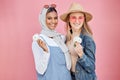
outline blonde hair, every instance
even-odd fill
[[[89,36],[92,37],[93,33],[86,20],[86,17],[84,13],[83,12],[85,19],[83,25],[81,29],[81,33]],[[68,14],[68,15],[66,19],[66,33],[67,31],[66,36],[66,41],[70,41],[71,40],[72,30],[70,28],[72,27],[69,22],[69,15],[72,13]]]

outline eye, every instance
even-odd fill
[[[69,17],[72,19],[76,19],[76,17],[74,16]]]
[[[49,17],[46,19],[50,20],[53,18]]]
[[[79,16],[79,19],[84,19],[84,17],[83,16]]]
[[[54,17],[54,19],[58,19],[58,17]]]

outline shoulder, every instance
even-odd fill
[[[93,37],[90,35],[82,35],[82,39],[86,42],[93,41],[94,43]]]
[[[83,35],[83,39],[82,37],[83,41],[83,44],[85,44],[85,46],[91,46],[95,48],[96,46],[95,42],[92,36],[87,35]]]
[[[40,36],[44,42],[48,44],[50,46],[58,46],[55,42],[54,40],[43,34],[40,34]]]

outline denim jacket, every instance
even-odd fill
[[[75,79],[78,80],[97,80],[95,70],[95,53],[96,47],[95,43],[91,37],[86,35],[81,34],[80,36],[82,39],[82,43],[81,44],[83,47],[83,51],[84,53],[82,57],[80,59],[79,57],[76,64],[75,75]]]

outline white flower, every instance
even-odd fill
[[[39,34],[34,34],[33,36],[33,40],[36,41],[39,39]]]
[[[77,42],[82,43],[82,39],[78,36],[76,36],[75,38],[74,36],[73,43]]]
[[[82,39],[78,36],[76,36],[76,38],[75,36],[73,40],[74,46],[75,47],[76,47],[75,42],[77,42],[82,43]]]

